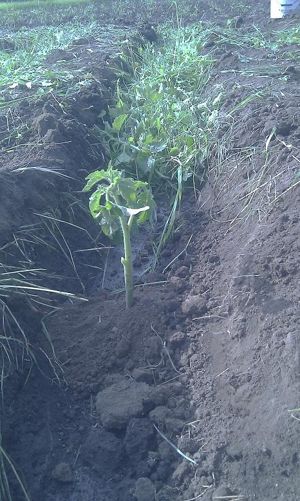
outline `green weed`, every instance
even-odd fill
[[[296,27],[290,27],[289,29],[280,31],[278,32],[276,37],[277,39],[277,43],[281,45],[300,45],[300,27],[298,26]]]

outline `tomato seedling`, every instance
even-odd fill
[[[148,183],[125,177],[121,171],[113,169],[111,162],[106,170],[98,170],[93,172],[86,177],[87,182],[83,190],[87,192],[96,187],[89,200],[89,208],[93,217],[100,225],[104,234],[112,239],[118,232],[122,232],[124,251],[124,256],[121,260],[124,270],[124,274],[126,297],[126,307],[129,308],[133,302],[133,268],[132,257],[131,234],[134,222],[141,224],[148,220],[151,213],[155,206],[151,190]]]

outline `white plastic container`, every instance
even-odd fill
[[[299,10],[300,10],[300,0],[271,0],[271,18],[273,19],[277,19],[282,18]]]

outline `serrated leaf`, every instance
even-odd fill
[[[98,187],[98,188],[91,196],[89,201],[89,205],[90,211],[93,217],[97,218],[102,209],[101,202],[102,197],[105,193],[105,187]]]
[[[131,200],[135,200],[136,198],[135,193],[134,182],[132,179],[128,178],[121,178],[118,184],[118,192],[125,202],[129,202]]]
[[[107,178],[107,172],[103,170],[99,171],[95,171],[90,174],[86,177],[87,182],[83,189],[83,192],[87,192],[91,190],[96,184],[103,180]]]
[[[126,220],[136,216],[136,220],[140,225],[149,218],[155,205],[150,188],[146,182],[129,178],[123,177],[121,172],[113,168],[111,162],[106,170],[100,170],[92,173],[87,176],[87,182],[84,191],[88,191],[95,186],[98,185],[90,198],[89,208],[92,215],[100,225],[104,234],[111,238],[120,230],[120,218],[126,218]]]

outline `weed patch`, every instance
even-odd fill
[[[167,196],[170,202],[171,210],[157,249],[158,254],[171,232],[174,225],[176,213],[180,206],[184,184],[188,183],[194,187],[200,184],[205,174],[205,163],[212,147],[214,130],[218,121],[218,111],[222,102],[222,91],[217,86],[207,98],[207,86],[214,61],[209,55],[202,55],[202,49],[209,32],[202,25],[176,29],[166,28],[161,32],[159,45],[149,45],[135,53],[129,49],[123,56],[126,63],[133,71],[125,80],[122,74],[123,85],[118,86],[116,105],[110,109],[111,122],[106,124],[104,134],[107,140],[107,153],[114,168],[124,170],[129,176],[148,182],[152,187],[156,197]],[[103,131],[98,131],[98,135],[103,135]]]

